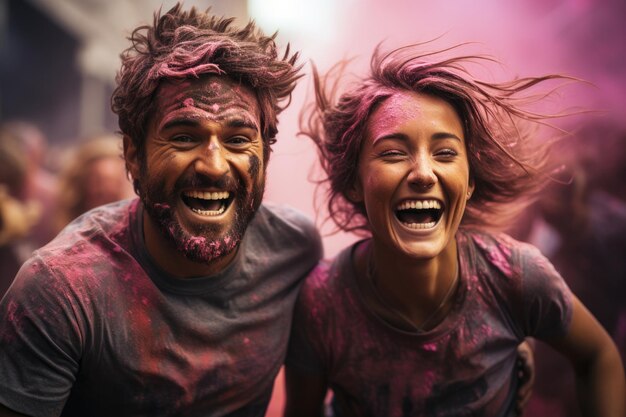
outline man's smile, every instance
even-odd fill
[[[224,213],[230,206],[234,199],[229,191],[211,191],[189,190],[183,192],[181,198],[185,205],[190,208],[193,212],[203,216],[218,216]]]

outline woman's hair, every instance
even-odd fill
[[[301,133],[311,138],[318,147],[321,166],[326,176],[319,182],[328,186],[328,213],[338,228],[345,231],[368,232],[369,228],[364,203],[349,200],[348,192],[357,180],[359,155],[362,147],[368,118],[379,104],[399,91],[411,91],[438,97],[451,104],[457,112],[463,124],[471,177],[476,185],[472,197],[468,202],[461,226],[501,227],[506,219],[537,193],[546,178],[543,174],[549,141],[531,141],[534,132],[529,126],[547,125],[546,120],[557,116],[543,115],[522,108],[550,94],[532,95],[530,89],[547,81],[567,78],[557,75],[516,79],[505,83],[488,83],[473,78],[465,64],[480,62],[495,62],[489,58],[475,55],[433,59],[455,48],[429,53],[420,52],[421,43],[382,53],[380,46],[376,48],[371,60],[371,73],[341,95],[335,104],[339,82],[348,62],[343,60],[322,77],[313,66],[315,101],[303,109],[300,120]]]
[[[149,118],[153,115],[156,105],[155,94],[162,80],[180,80],[188,78],[197,78],[205,74],[221,74],[249,86],[256,94],[261,110],[261,125],[266,161],[277,132],[277,116],[288,104],[297,81],[300,77],[301,65],[297,65],[298,53],[290,54],[288,44],[283,56],[279,58],[274,36],[265,36],[251,21],[242,29],[231,26],[234,19],[209,15],[209,10],[201,12],[192,7],[189,11],[182,11],[182,5],[178,3],[161,17],[160,10],[155,13],[153,26],[145,25],[135,29],[129,39],[133,44],[121,54],[122,66],[116,78],[118,84],[112,96],[112,109],[118,115],[120,131],[131,138],[137,148],[141,158]]]

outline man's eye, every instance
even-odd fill
[[[173,141],[180,143],[191,143],[195,141],[195,140],[192,136],[186,135],[177,135],[173,137],[172,140]]]
[[[244,136],[232,136],[234,137],[230,137],[227,141],[228,144],[235,145],[244,145],[250,143],[251,141],[248,137]]]

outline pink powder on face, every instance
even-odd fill
[[[211,111],[216,113],[220,110],[220,106],[216,103],[210,106]]]
[[[188,107],[193,107],[195,104],[194,100],[192,98],[188,98],[183,101],[183,106]]]

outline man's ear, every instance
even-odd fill
[[[140,170],[140,166],[138,150],[132,139],[127,135],[123,135],[123,149],[126,168],[131,176],[133,180],[139,179]]]

